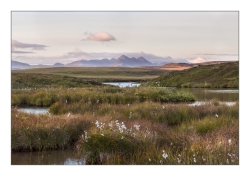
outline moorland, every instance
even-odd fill
[[[210,165],[224,164],[239,165],[239,103],[229,106],[222,104],[216,99],[199,106],[189,106],[188,102],[193,102],[197,99],[193,94],[166,87],[184,87],[239,88],[239,68],[238,61],[213,65],[204,65],[180,71],[165,70],[155,67],[131,68],[109,68],[105,67],[81,68],[60,67],[56,68],[42,68],[19,70],[13,70],[11,74],[11,152],[28,152],[54,150],[62,150],[69,148],[86,160],[86,164],[102,164],[111,165],[115,164],[156,165],[162,164],[183,165],[193,164]],[[115,82],[133,81],[141,83],[140,87],[121,88],[109,85],[104,85],[103,82]],[[50,110],[45,114],[30,114],[19,111],[19,107],[46,107]]]

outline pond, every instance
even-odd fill
[[[77,155],[74,151],[73,149],[67,149],[65,150],[48,151],[34,152],[12,152],[11,155],[11,165],[85,165],[85,160]]]
[[[39,115],[37,114],[44,114],[48,113],[49,108],[48,110],[48,108],[44,108],[32,107],[27,107],[25,108],[18,108],[18,112],[19,111],[27,113]]]
[[[139,87],[140,85],[140,83],[132,82],[104,82],[103,84],[109,85],[118,86],[121,88],[130,87]]]
[[[182,91],[189,92],[195,95],[197,101],[209,101],[213,99],[217,99],[218,101],[227,102],[234,102],[239,100],[239,90],[237,89],[216,89],[198,88],[176,88],[177,90]]]
[[[195,101],[194,103],[190,103],[187,105],[192,106],[201,106],[207,104],[214,104],[212,102],[208,101]],[[236,102],[222,101],[217,102],[221,105],[232,106],[233,106],[237,103]]]

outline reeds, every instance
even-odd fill
[[[69,120],[63,117],[53,116],[49,114],[43,115],[35,115],[23,113],[16,110],[12,110],[11,131],[11,147],[12,151],[29,151],[55,149],[62,149],[74,144],[78,139],[81,134],[91,126],[91,124],[89,121],[82,118],[77,118]]]
[[[157,165],[162,164],[179,164],[183,165],[190,164],[224,164],[239,164],[239,106],[237,102],[235,106],[217,105],[211,103],[195,107],[187,104],[164,104],[157,102],[146,101],[142,103],[122,104],[94,103],[96,104],[84,103],[77,106],[72,102],[63,106],[59,102],[58,109],[65,108],[65,112],[59,116],[51,114],[41,115],[31,115],[12,109],[12,132],[11,141],[12,151],[62,149],[70,146],[74,146],[80,156],[86,159],[87,164],[149,164]],[[68,111],[72,113],[71,117],[67,118]]]
[[[77,104],[81,103],[96,104],[102,103],[117,104],[121,104],[136,103],[145,101],[162,102],[188,102],[195,101],[195,96],[189,93],[179,92],[173,90],[169,90],[165,88],[131,88],[122,88],[124,89],[113,87],[103,87],[101,88],[75,88],[61,89],[55,88],[33,89],[22,89],[24,90],[16,89],[12,90],[12,97],[11,102],[13,106],[17,105],[18,106],[50,106],[57,102],[57,103],[62,104],[66,103],[69,104]]]
[[[238,119],[223,117],[218,118],[212,117],[207,117],[201,120],[189,122],[184,122],[177,126],[170,126],[145,120],[132,120],[126,123],[118,121],[102,122],[102,124],[106,124],[102,128],[92,127],[87,133],[87,137],[83,135],[79,140],[77,144],[77,148],[82,154],[85,157],[87,164],[152,164],[156,165],[161,164],[209,164],[239,164],[238,123]],[[206,126],[200,126],[208,120],[213,120],[212,124],[216,124],[215,127],[208,130]],[[120,130],[121,123],[126,126],[126,130]]]

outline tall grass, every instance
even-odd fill
[[[80,138],[77,144],[77,148],[82,154],[85,157],[87,164],[158,164],[203,164],[210,164],[239,164],[239,154],[238,133],[239,129],[238,123],[238,119],[223,117],[217,118],[209,116],[199,121],[184,122],[178,126],[170,126],[159,123],[152,123],[151,121],[139,120],[132,120],[128,122],[112,121],[98,122],[99,126],[97,125],[84,134],[87,134]],[[207,124],[205,123],[211,119],[215,125],[215,127],[208,130],[206,126],[200,124]],[[122,130],[121,129],[122,123],[127,128]],[[100,124],[104,124],[101,129]]]
[[[12,110],[11,131],[11,147],[12,151],[26,151],[24,150],[31,151],[39,150],[58,149],[62,149],[67,147],[73,144],[77,141],[79,136],[83,133],[83,131],[88,129],[91,127],[91,123],[89,121],[82,118],[78,118],[69,120],[65,118],[49,115],[50,114],[44,115],[35,115],[23,113],[16,110]]]
[[[12,111],[12,132],[11,141],[12,151],[63,149],[69,146],[74,146],[80,156],[85,158],[87,164],[144,164],[149,165],[170,164],[175,165],[179,164],[183,165],[190,164],[220,164],[227,165],[239,164],[239,113],[238,104],[231,106],[208,104],[196,107],[185,104],[164,104],[146,101],[142,103],[134,103],[129,105],[113,105],[105,103],[96,105],[86,104],[81,108],[85,109],[85,112],[74,114],[67,118],[67,113],[60,115],[47,114],[43,115],[33,115],[20,112],[14,109]]]
[[[193,94],[187,93],[179,92],[163,88],[159,89],[155,88],[125,88],[107,87],[105,88],[76,88],[60,89],[56,88],[38,89],[27,89],[23,90],[15,89],[12,90],[12,97],[11,102],[13,106],[25,106],[23,105],[32,106],[50,106],[56,102],[61,105],[65,103],[68,105],[83,103],[94,104],[106,103],[113,104],[121,104],[134,103],[146,101],[161,102],[188,102],[196,100]]]
[[[186,121],[197,120],[201,119],[207,116],[216,116],[216,114],[219,116],[224,115],[229,117],[238,118],[238,106],[228,107],[224,105],[217,106],[209,104],[205,104],[204,106],[189,106],[186,104],[171,104],[155,102],[146,101],[141,103],[123,104],[119,104],[113,105],[105,103],[99,104],[93,104],[80,102],[78,103],[68,105],[65,103],[56,103],[50,107],[50,112],[56,114],[65,114],[70,112],[74,114],[79,114],[86,115],[90,114],[94,117],[103,116],[107,116],[111,119],[132,120],[130,119],[145,120],[150,120],[155,122],[162,123],[170,125],[177,125],[181,123]]]

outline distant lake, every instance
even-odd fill
[[[103,84],[109,85],[118,86],[121,88],[130,87],[136,87],[140,86],[140,83],[132,82],[104,82]]]

